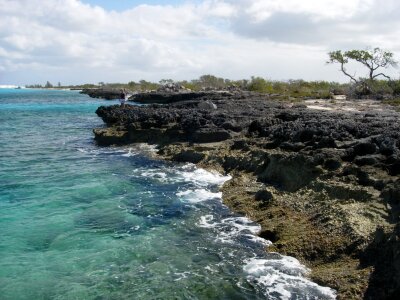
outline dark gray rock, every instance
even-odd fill
[[[232,145],[231,148],[233,150],[239,150],[248,151],[250,148],[247,142],[243,140],[235,140]]]
[[[255,195],[255,199],[256,201],[260,201],[266,203],[267,203],[271,202],[273,198],[273,194],[269,191],[265,189],[263,189],[258,191],[257,191]]]
[[[196,164],[197,163],[204,159],[205,155],[203,153],[197,152],[193,150],[186,150],[188,151],[183,151],[173,157],[174,160],[180,162],[187,162]]]
[[[382,160],[382,156],[376,155],[365,155],[367,156],[357,157],[354,159],[354,163],[358,165],[359,166],[372,165],[370,166],[375,165],[380,161]]]
[[[361,156],[371,154],[375,154],[378,149],[376,145],[374,143],[370,142],[362,142],[357,144],[353,147],[355,157],[356,156]]]
[[[121,97],[121,91],[120,89],[106,88],[94,88],[92,89],[84,89],[79,93],[84,94],[86,94],[92,98],[99,98],[109,100],[120,99]]]
[[[201,101],[203,102],[199,102],[198,107],[199,109],[204,110],[216,110],[217,108],[217,107],[213,102],[209,101]]]
[[[192,151],[184,151],[174,156],[175,160],[194,163],[204,160],[217,161],[225,171],[244,171],[253,174],[260,181],[272,185],[283,193],[303,192],[299,189],[306,188],[324,195],[318,205],[324,205],[326,200],[333,199],[346,203],[352,201],[371,202],[387,201],[387,211],[382,211],[382,216],[391,211],[391,222],[398,223],[400,213],[400,183],[398,179],[400,172],[400,125],[398,113],[386,111],[381,113],[324,112],[301,108],[289,108],[279,103],[267,100],[265,96],[253,93],[181,93],[177,95],[173,93],[146,95],[149,102],[161,102],[170,104],[137,106],[127,105],[123,108],[116,106],[101,107],[95,112],[114,130],[109,131],[102,129],[95,130],[96,141],[101,144],[140,142],[150,142],[164,145],[179,142],[186,142],[176,147],[186,147],[186,143],[208,143],[228,140],[227,145],[221,145],[222,152],[220,157],[211,151],[214,145],[199,147]],[[259,207],[270,202],[268,193],[261,192],[257,196]],[[217,105],[217,109],[199,109],[199,102],[210,101]],[[280,239],[275,230],[262,232],[266,238],[273,240]],[[388,265],[400,261],[397,254],[397,260],[389,255],[382,256],[382,261]],[[384,267],[383,272],[376,275],[379,291],[386,290],[387,284],[379,286],[381,275],[390,268]],[[388,251],[398,250],[399,240],[388,241],[391,237],[386,240],[397,247],[388,246]],[[388,280],[399,278],[399,266]],[[348,253],[357,257],[358,253],[352,248],[347,248]],[[371,265],[376,269],[381,264],[375,263],[373,254],[368,256],[373,258]],[[396,281],[392,288],[400,289],[400,282]],[[336,207],[336,202],[328,202],[326,206]],[[373,216],[375,209],[379,208],[371,206]],[[378,237],[379,242],[386,239]],[[230,149],[223,148],[231,144]]]
[[[231,134],[227,131],[214,128],[209,129],[205,128],[206,129],[202,129],[195,132],[194,133],[192,137],[193,142],[200,143],[208,143],[224,141],[231,138]]]
[[[165,104],[189,100],[197,99],[205,96],[205,93],[189,92],[166,92],[162,93],[158,92],[150,92],[146,93],[140,93],[133,96],[131,100],[138,103],[148,104],[152,104],[156,103],[161,104]]]
[[[340,168],[342,163],[341,164],[341,160],[338,158],[328,158],[324,163],[324,167],[329,170],[332,171],[334,171]]]

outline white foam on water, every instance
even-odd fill
[[[203,228],[213,228],[218,224],[216,223],[212,223],[213,219],[214,219],[213,215],[205,215],[200,217],[200,220],[196,225]]]
[[[147,171],[140,173],[141,176],[158,180],[162,182],[168,182],[168,177],[167,173],[158,171],[159,172],[155,172],[154,170],[152,171]]]
[[[204,228],[211,228],[216,230],[216,240],[217,242],[233,244],[238,242],[237,239],[241,237],[255,244],[266,246],[270,246],[272,243],[268,240],[266,240],[256,235],[261,231],[261,226],[246,217],[231,217],[223,219],[218,222],[214,221],[214,215],[205,215],[200,217],[200,220],[195,224],[199,227]]]
[[[189,190],[191,189],[183,191],[176,193],[177,194],[175,195],[182,199],[181,200],[191,203],[195,203],[202,202],[207,200],[216,199],[221,199],[222,197],[222,192],[212,192],[206,189],[199,189]]]
[[[320,286],[304,277],[308,274],[309,270],[305,267],[295,258],[286,256],[279,255],[277,259],[263,259],[253,258],[246,261],[243,269],[247,276],[247,281],[252,285],[261,288],[266,296],[272,296],[278,299],[293,299],[293,294],[298,294],[301,292],[301,299],[336,299],[336,292],[332,289]]]
[[[133,170],[133,174],[130,176],[137,177],[145,177],[157,180],[163,183],[190,183],[200,188],[206,188],[212,186],[220,186],[232,177],[228,175],[225,176],[216,172],[208,171],[197,167],[193,164],[188,164],[172,168],[168,166],[162,166],[158,168],[140,168]]]
[[[217,236],[216,240],[223,243],[231,243],[229,244],[237,243],[237,239],[242,236],[243,237],[250,235],[254,236],[260,232],[261,228],[259,224],[253,222],[245,217],[230,217],[221,221],[221,223],[215,226],[220,229]]]
[[[133,148],[129,148],[127,153],[124,153],[120,156],[126,157],[130,157],[138,155],[138,154],[137,152],[133,152],[132,149]]]
[[[232,217],[224,219],[220,222],[223,224],[228,224],[237,229],[238,232],[247,231],[248,231],[253,234],[258,234],[261,230],[261,226],[258,224],[252,221],[246,217]]]
[[[250,259],[247,263],[244,268],[245,272],[258,276],[264,275],[267,269],[272,268],[279,271],[289,275],[296,276],[302,276],[306,275],[309,271],[306,267],[301,264],[298,260],[292,257],[280,255],[279,254],[278,258],[264,259]]]
[[[272,245],[272,242],[256,235],[250,234],[246,234],[248,235],[243,235],[250,241],[256,244],[260,244],[265,246],[266,247]]]
[[[92,149],[80,148],[76,148],[77,151],[83,153],[87,153],[95,155],[95,156],[101,154],[106,154],[126,156],[132,156],[138,154],[131,151],[131,148],[127,149],[123,149],[119,148],[118,149],[112,148],[102,148]]]
[[[217,172],[208,171],[204,169],[198,168],[192,164],[187,164],[176,170],[177,179],[193,182],[197,185],[202,186],[207,186],[211,184],[216,185],[223,185],[224,183],[232,178],[229,174],[225,176]]]
[[[140,144],[136,144],[135,148],[142,151],[146,151],[156,153],[158,151],[157,146],[158,145],[152,145],[144,143],[138,143]]]
[[[273,257],[259,258],[255,257],[244,261],[243,271],[246,275],[246,279],[248,283],[263,292],[268,299],[325,299],[327,300],[336,299],[336,292],[332,289],[320,286],[306,278],[309,270],[296,259],[292,257],[282,255],[275,253]],[[216,242],[235,244],[238,240],[244,238],[253,243],[265,247],[269,246],[273,243],[256,235],[262,230],[260,225],[245,217],[230,217],[217,221],[213,214],[202,215],[196,225],[200,227],[215,230],[217,235]]]
[[[306,278],[308,271],[297,259],[277,254],[272,258],[252,258],[244,261],[243,271],[249,284],[262,291],[269,299],[336,299],[336,292],[329,288],[320,286]],[[164,183],[190,183],[192,187],[177,192],[176,195],[181,201],[193,204],[209,200],[222,200],[222,192],[211,192],[232,177],[198,168],[193,163],[172,168],[168,166],[163,166],[156,168],[140,168],[133,170],[133,176],[150,178]],[[261,231],[261,226],[246,217],[239,217],[231,216],[220,220],[211,214],[202,215],[196,225],[200,227],[215,231],[215,242],[234,244],[244,240],[250,241],[250,247],[254,244],[265,248],[273,243],[256,235]],[[176,282],[188,278],[190,272],[174,273]],[[208,271],[213,272],[212,266],[207,266]]]
[[[93,152],[101,154],[112,154],[121,155],[126,154],[127,150],[128,149],[114,149],[112,148],[108,149],[104,149],[104,148],[100,150],[94,150],[90,152]]]

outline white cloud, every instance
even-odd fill
[[[384,5],[378,0],[327,0],[323,1],[311,0],[298,1],[294,0],[243,0],[237,3],[238,7],[248,7],[232,20],[233,30],[243,36],[254,38],[263,38],[278,42],[301,44],[310,44],[323,45],[334,48],[336,44],[348,44],[350,48],[354,45],[368,44],[393,32],[400,33],[400,20],[397,16],[400,11],[400,2],[393,0],[387,0]],[[400,42],[392,39],[389,46],[399,47]]]
[[[340,18],[338,19],[349,18],[359,11],[367,9],[371,4],[373,0],[326,0],[322,1],[318,0],[257,0],[253,1],[249,0],[239,2],[241,7],[248,7],[245,11],[248,15],[252,16],[258,21],[262,21],[276,13],[307,14],[315,17],[319,19],[322,18],[327,18],[331,19]]]
[[[325,66],[326,52],[334,48],[364,47],[368,45],[381,46],[393,51],[400,51],[400,41],[396,38],[400,33],[400,22],[397,17],[400,12],[400,4],[394,0],[387,0],[383,6],[379,0],[284,0],[206,0],[196,4],[190,2],[180,5],[141,5],[122,12],[110,11],[75,0],[0,0],[0,83],[29,83],[46,80],[76,83],[87,81],[124,81],[144,79],[157,80],[162,78],[191,79],[205,73],[234,78],[240,78],[256,75],[277,79],[299,78],[312,79],[341,80],[340,74],[334,68]]]

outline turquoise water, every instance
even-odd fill
[[[146,147],[101,148],[94,144],[92,128],[104,126],[94,112],[99,105],[116,103],[90,99],[73,91],[13,90],[0,88],[0,299],[331,299],[335,296],[332,290],[318,286],[304,278],[307,270],[294,259],[274,254],[267,254],[264,249],[268,242],[256,237],[260,226],[232,213],[222,203],[218,187],[229,177],[207,172],[190,165],[178,165],[149,158]]]

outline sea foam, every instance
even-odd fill
[[[243,258],[243,273],[248,284],[259,290],[269,299],[336,299],[336,292],[329,288],[321,286],[305,278],[310,271],[295,258],[281,255],[277,253],[264,253],[264,248],[270,246],[271,242],[256,235],[261,231],[261,226],[244,216],[238,216],[231,213],[227,216],[220,216],[211,211],[211,213],[200,216],[196,223],[197,227],[213,231],[214,242],[218,244],[225,244],[236,245],[241,242],[248,246],[249,258]],[[216,190],[232,177],[230,176],[208,171],[197,167],[192,164],[177,166],[162,165],[154,168],[138,169],[133,170],[132,176],[145,178],[168,184],[175,183],[183,186],[175,194],[180,200],[191,205],[196,205],[214,200],[218,201],[222,205],[222,193]],[[177,280],[181,280],[188,274],[182,274]],[[211,266],[207,266],[210,270],[214,270]]]
[[[198,189],[190,190],[191,189],[187,190],[176,193],[176,195],[184,201],[190,202],[191,203],[195,203],[213,199],[221,199],[222,197],[222,193],[220,192],[212,192],[205,189]]]
[[[273,297],[273,299],[293,299],[293,295],[297,295],[295,299],[317,299],[321,300],[326,299],[336,299],[336,292],[332,289],[320,286],[304,277],[308,274],[309,270],[305,268],[296,258],[276,254],[277,258],[276,259],[272,258],[264,259],[255,258],[247,260],[243,269],[247,276],[247,281],[252,285],[261,289],[266,296]]]
[[[157,168],[140,168],[132,170],[132,177],[144,177],[155,180],[165,183],[189,183],[199,188],[208,188],[211,186],[221,186],[225,182],[231,178],[230,174],[225,176],[216,172],[212,172],[201,169],[192,164],[185,164],[187,165],[173,167],[167,166],[157,166]]]

